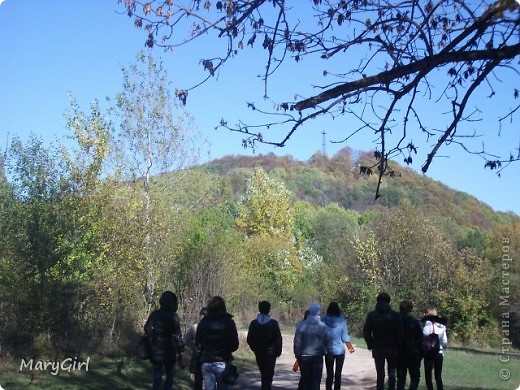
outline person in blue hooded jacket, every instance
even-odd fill
[[[309,316],[297,326],[293,344],[293,351],[300,364],[301,378],[301,387],[306,390],[319,390],[322,376],[323,366],[323,358],[326,354],[330,343],[330,339],[327,326],[321,321],[320,316],[321,308],[319,304],[314,303],[309,306]]]
[[[345,357],[346,345],[350,353],[355,351],[350,343],[350,339],[347,322],[339,307],[338,303],[332,301],[328,307],[325,315],[321,320],[329,327],[330,342],[327,354],[325,358],[325,362],[327,375],[326,380],[326,390],[337,390],[341,388],[341,378]]]

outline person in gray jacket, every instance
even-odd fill
[[[316,303],[312,303],[309,308],[309,314],[307,318],[298,325],[294,339],[294,354],[300,363],[301,377],[301,385],[303,390],[319,390],[321,382],[323,367],[323,359],[328,349],[332,349],[327,325],[322,322],[320,318],[321,307]]]

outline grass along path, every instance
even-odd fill
[[[0,360],[0,387],[6,390],[19,389],[51,389],[55,390],[82,389],[102,390],[107,389],[127,389],[138,390],[151,388],[151,364],[132,356],[119,358],[96,356],[91,356],[88,371],[84,369],[68,372],[63,370],[54,375],[48,370],[30,370],[25,367],[20,372],[21,360],[13,361]],[[507,362],[501,362],[498,355],[486,355],[447,349],[445,357],[443,375],[445,388],[451,390],[517,390],[520,385],[520,359],[514,356]],[[366,350],[364,342],[355,338],[356,353],[347,356],[344,369],[344,388],[360,390],[373,389],[375,384],[375,371],[370,352]],[[292,352],[292,336],[286,335],[284,339],[284,353],[277,363],[275,378],[273,389],[280,390],[294,390],[300,374],[292,372],[293,357]],[[236,355],[235,361],[241,370],[240,380],[235,390],[259,389],[259,377],[253,355],[247,349],[245,342],[241,337],[242,347]],[[188,371],[177,369],[174,389],[179,390],[190,389],[190,384],[187,379]],[[423,372],[421,372],[420,390],[425,389]],[[499,375],[505,375],[510,372],[510,379],[501,379]],[[323,376],[322,383],[323,389],[325,376]]]

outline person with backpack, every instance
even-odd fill
[[[341,379],[342,371],[345,359],[346,346],[351,354],[355,350],[350,342],[350,338],[346,319],[342,313],[337,302],[330,302],[325,315],[322,320],[329,328],[331,342],[330,349],[325,357],[325,362],[327,375],[326,380],[326,390],[337,390],[341,389]]]
[[[250,322],[247,337],[247,342],[251,349],[254,353],[259,370],[261,374],[261,390],[270,390],[272,385],[276,360],[282,354],[282,337],[278,322],[272,318],[270,314],[271,304],[267,301],[261,301],[258,305],[259,312],[256,319]]]
[[[447,321],[443,318],[439,316],[435,307],[429,305],[425,309],[425,315],[422,319],[423,324],[423,351],[425,378],[426,386],[428,390],[433,390],[432,375],[433,370],[437,390],[443,390],[442,372],[444,352],[448,344],[446,326]]]
[[[151,342],[151,359],[153,366],[153,389],[160,389],[162,380],[163,367],[166,373],[166,377],[164,385],[164,389],[172,389],[173,385],[174,370],[174,366],[177,360],[182,361],[182,356],[185,347],[181,333],[179,317],[177,313],[178,305],[178,300],[176,295],[170,291],[164,291],[159,299],[160,308],[151,313],[144,327],[145,333]]]
[[[375,310],[368,314],[363,329],[363,334],[368,349],[372,351],[372,355],[375,363],[377,390],[383,390],[385,379],[385,363],[386,361],[388,376],[388,390],[395,390],[396,382],[396,375],[399,351],[403,342],[403,330],[400,315],[391,308],[390,303],[391,299],[388,293],[382,292],[377,295]]]
[[[414,317],[412,313],[413,309],[413,302],[410,300],[403,300],[400,304],[400,313],[403,326],[404,336],[404,342],[400,351],[397,369],[397,390],[405,390],[406,375],[408,371],[410,378],[409,390],[417,390],[420,379],[420,368],[422,357],[422,351],[421,351],[423,336],[423,330],[420,321]]]

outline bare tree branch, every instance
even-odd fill
[[[201,64],[206,75],[198,87],[246,47],[267,52],[263,70],[264,86],[262,96],[275,103],[275,109],[264,109],[250,102],[247,106],[266,120],[254,125],[240,121],[232,127],[223,119],[219,127],[244,134],[244,146],[254,148],[257,142],[282,147],[310,120],[326,116],[333,118],[348,116],[357,126],[341,139],[345,140],[364,132],[375,134],[378,154],[379,186],[390,158],[403,155],[405,163],[412,164],[412,154],[419,152],[413,138],[429,143],[420,150],[424,157],[423,172],[428,170],[439,150],[453,143],[460,144],[466,152],[481,155],[490,169],[503,169],[502,163],[515,161],[520,152],[517,147],[504,157],[502,152],[472,149],[469,141],[478,135],[473,127],[468,129],[468,125],[485,121],[487,127],[492,114],[496,115],[484,98],[518,98],[520,43],[520,5],[514,0],[453,0],[427,1],[403,0],[398,2],[389,0],[226,0],[219,1],[197,0],[153,0],[146,2],[131,0],[119,0],[136,26],[145,29],[148,34],[146,44],[151,47],[155,45],[168,49],[207,37],[214,31],[216,39],[226,38],[227,45],[221,57],[203,60]],[[286,98],[269,96],[269,79],[275,76],[282,63],[294,62],[295,68],[305,58],[322,60],[332,71],[322,71],[330,83],[322,86],[312,79],[315,69],[309,69],[309,79],[302,80],[320,91],[296,98],[290,102]],[[520,134],[511,121],[520,104],[512,104],[513,109],[500,105],[496,126],[501,134],[504,126],[512,130],[506,134]],[[442,110],[436,119],[448,117],[446,126],[428,123],[433,101]],[[188,92],[178,95],[185,103]],[[470,100],[475,106],[466,114]],[[159,38],[163,28],[168,33]],[[440,137],[429,144],[436,134]],[[263,38],[261,45],[254,44]]]

